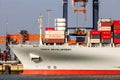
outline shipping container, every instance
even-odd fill
[[[9,42],[7,38],[7,41],[6,38],[6,36],[0,36],[0,44],[4,44],[2,45],[6,44],[6,41],[8,42]]]
[[[84,42],[85,41],[85,37],[76,37],[76,41],[79,42]]]
[[[120,20],[113,20],[113,25],[120,25]]]
[[[120,38],[115,38],[113,39],[114,43],[120,43]]]
[[[65,27],[66,25],[66,23],[55,23],[55,26],[58,27]]]
[[[101,35],[101,39],[111,39],[111,35]]]
[[[90,33],[90,35],[100,35],[100,31],[96,30],[91,30]]]
[[[64,39],[65,37],[65,35],[57,35],[59,34],[55,35],[54,34],[52,35],[45,35],[45,38],[48,39]]]
[[[112,19],[110,18],[102,18],[100,19],[99,19],[98,23],[103,22],[112,22]]]
[[[116,30],[114,30],[114,34],[120,34],[120,29]]]
[[[40,37],[40,35],[38,34],[29,34],[28,36],[28,40],[31,41],[39,41]],[[43,40],[45,38],[43,34],[42,37]]]
[[[113,25],[113,29],[116,30],[116,29],[120,29],[120,25]]]
[[[101,31],[101,39],[110,39],[111,37],[111,31]]]
[[[101,43],[110,44],[111,43],[111,39],[101,39]]]
[[[100,39],[90,39],[90,43],[100,43]]]
[[[56,30],[61,31],[65,31],[66,27],[56,27]]]
[[[114,38],[120,38],[120,34],[114,34]]]
[[[90,35],[90,39],[100,39],[100,35]]]
[[[55,23],[65,23],[66,21],[66,19],[64,18],[57,18],[56,20],[55,18]]]
[[[54,31],[56,29],[53,27],[46,27],[45,30],[48,31]]]
[[[71,45],[76,45],[77,41],[76,43],[76,40],[68,40],[68,44]]]
[[[65,31],[45,31],[46,36],[47,35],[54,34],[54,35],[58,34],[61,35],[59,34],[64,35],[65,33]]]
[[[97,24],[99,25],[97,26],[110,26],[111,28],[112,23],[110,22],[101,22]]]
[[[101,31],[111,31],[111,27],[107,27],[109,26],[105,27],[99,27],[98,30]]]
[[[107,35],[105,34],[111,35],[111,31],[101,31],[102,36],[103,35]]]
[[[48,43],[64,43],[65,40],[63,39],[46,39],[45,42]]]

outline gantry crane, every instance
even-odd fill
[[[83,12],[85,16],[86,19],[86,5],[88,1],[89,0],[72,0],[72,3],[74,10],[75,13]],[[93,12],[93,27],[92,28],[88,27],[85,28],[87,29],[95,29],[96,31],[97,27],[97,22],[99,18],[99,0],[92,0],[93,10],[92,8]],[[66,32],[67,30],[68,29],[72,29],[74,28],[69,28],[67,22],[68,24],[68,0],[63,0],[63,18],[67,19],[66,20]]]

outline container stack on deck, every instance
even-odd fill
[[[45,30],[45,42],[48,44],[52,44],[50,43],[54,44],[52,43],[63,44],[65,41],[65,30],[66,22],[65,24],[66,20],[63,18],[58,18],[56,19],[55,20],[55,28],[49,27],[48,26]]]
[[[113,42],[116,44],[120,44],[120,20],[114,20],[113,23],[113,33],[114,37],[113,38]]]
[[[65,18],[59,18],[55,19],[55,24],[56,30],[61,31],[65,31],[66,22]]]
[[[109,17],[108,19],[100,19],[98,22],[98,30],[91,30],[90,33],[90,42],[93,43],[98,43],[107,44],[111,44],[113,42],[115,44],[120,44],[120,20],[113,20],[113,23],[112,21]]]
[[[111,42],[111,31],[102,31],[101,34],[101,43],[110,44]]]
[[[110,44],[111,42],[111,31],[112,27],[111,29],[112,21],[112,20],[108,18],[109,19],[100,19],[98,22],[98,30],[101,31],[101,43],[105,44],[103,43],[107,44]]]
[[[64,43],[64,40],[65,36],[64,31],[60,31],[52,30],[46,30],[45,33],[45,39],[46,43],[50,43],[48,44],[53,43]]]
[[[98,22],[98,30],[101,31],[111,31],[112,20],[110,19],[100,19]]]
[[[100,43],[100,31],[96,30],[91,30],[90,33],[90,43]]]

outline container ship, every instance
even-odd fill
[[[67,20],[65,16],[65,18],[55,19],[55,28],[49,27],[45,29],[45,38],[42,38],[42,16],[40,16],[40,21],[39,19],[40,25],[40,39],[39,44],[23,44],[13,45],[15,44],[9,45],[12,50],[20,60],[24,67],[23,73],[21,74],[30,74],[49,75],[120,75],[120,20],[103,19],[99,19],[99,21],[97,23],[98,29],[92,30],[91,30],[87,32],[86,29],[75,29],[75,33],[71,35],[73,35],[77,34],[76,39],[77,40],[71,40],[69,39],[69,35],[71,34],[68,30],[66,34],[66,25],[68,24],[65,24]],[[65,0],[63,1],[68,1],[66,0]]]

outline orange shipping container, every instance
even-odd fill
[[[38,34],[29,34],[28,37],[28,41],[39,41],[40,35]],[[42,37],[43,40],[45,38],[43,34]]]
[[[22,41],[22,36],[19,34],[9,34],[8,36],[12,39],[16,41]]]
[[[6,36],[0,36],[0,44],[6,44]]]
[[[76,44],[76,40],[68,40],[68,44],[71,45],[72,45]]]

